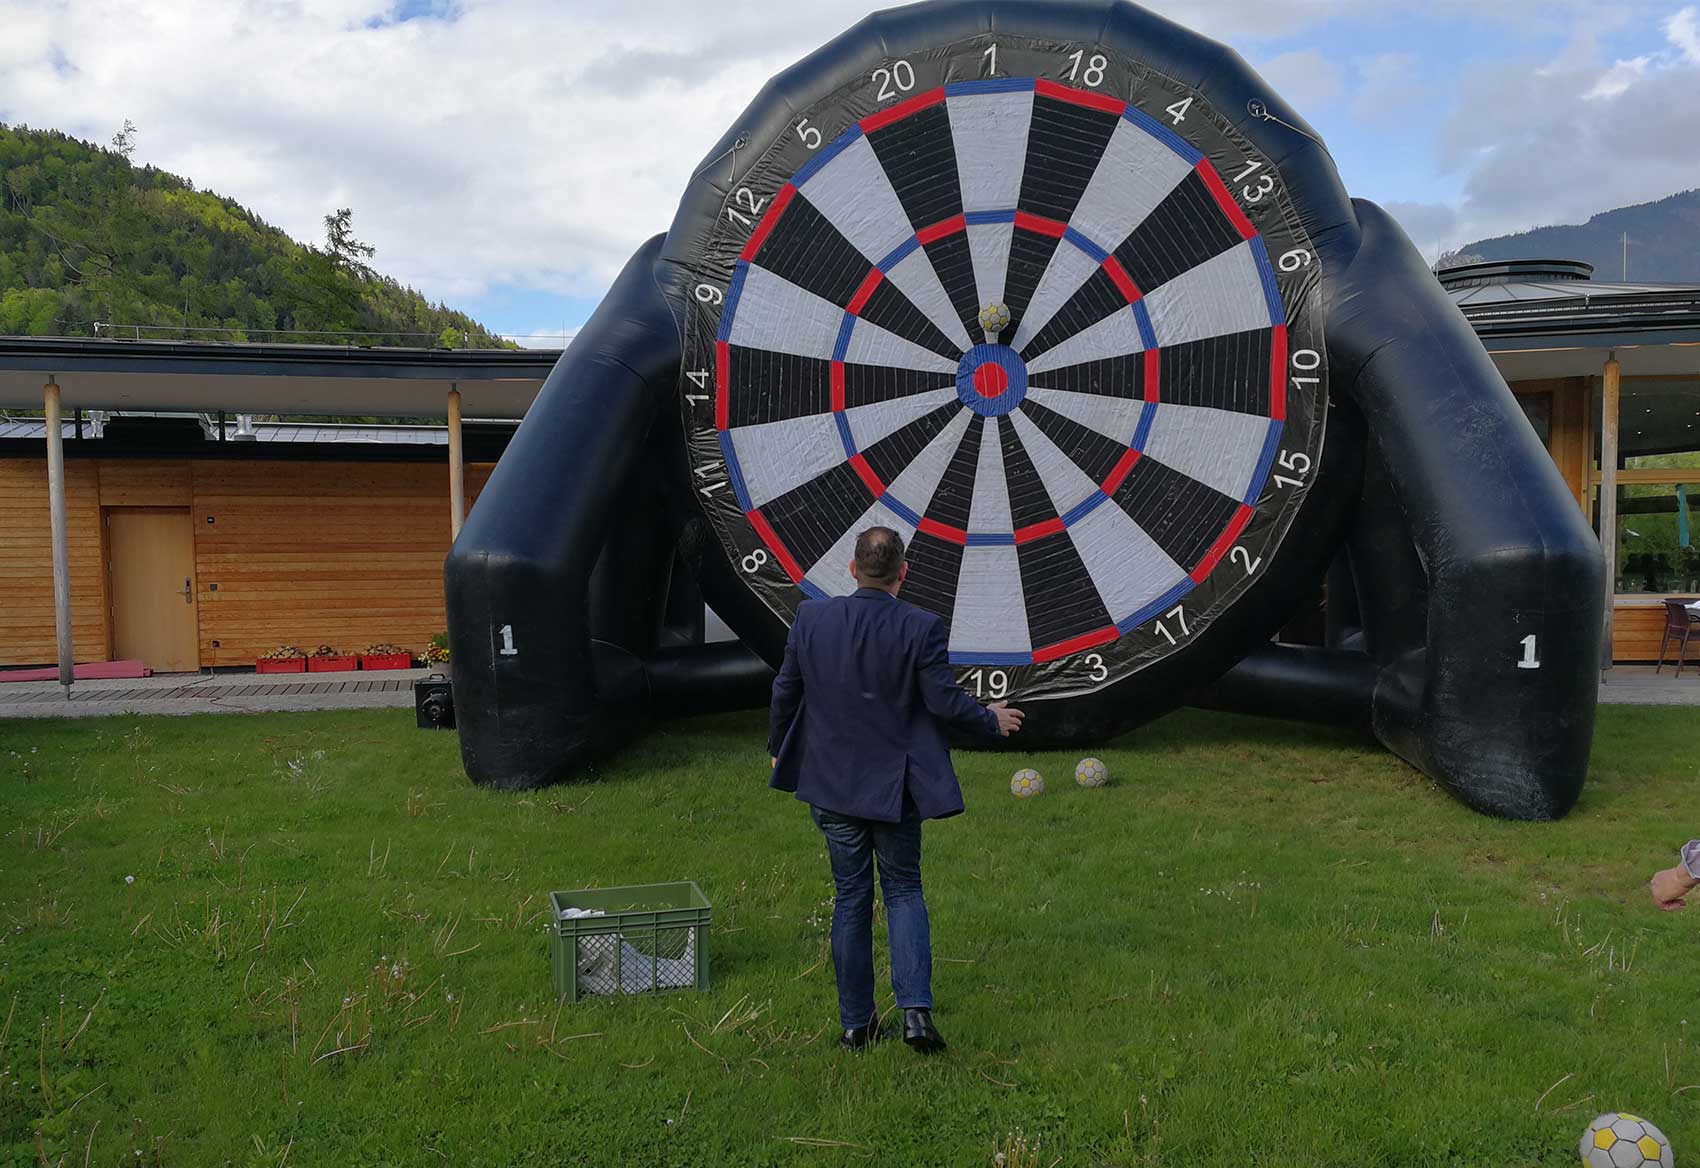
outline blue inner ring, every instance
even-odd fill
[[[956,383],[959,399],[968,409],[983,417],[1003,416],[1016,409],[1025,398],[1028,384],[1025,363],[1015,351],[1006,345],[982,343],[974,346],[961,358]],[[1007,387],[1001,394],[990,398],[982,396],[974,386],[974,374],[985,364],[995,364],[1003,369],[1007,377]]]

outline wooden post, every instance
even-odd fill
[[[464,497],[464,465],[462,435],[461,396],[456,386],[448,393],[448,414],[447,419],[450,477],[451,519],[452,538],[458,538],[464,519],[465,512]]]
[[[1613,663],[1613,633],[1617,562],[1617,499],[1620,397],[1620,365],[1613,350],[1604,367],[1602,396],[1601,441],[1601,476],[1599,513],[1599,531],[1605,563],[1605,602],[1603,628],[1602,670],[1609,670]]]
[[[59,681],[68,700],[74,677],[71,607],[68,562],[67,516],[60,388],[51,376],[44,388],[44,407],[47,450],[54,608]]]

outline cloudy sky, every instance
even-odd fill
[[[52,127],[104,143],[127,117],[140,127],[137,157],[236,199],[303,240],[318,240],[326,211],[352,205],[358,234],[377,246],[379,268],[509,334],[559,334],[580,324],[634,246],[665,225],[693,167],[768,77],[880,5],[859,0],[220,0],[0,0],[0,122]],[[1149,0],[1151,7],[1235,46],[1324,134],[1352,193],[1388,204],[1426,252],[1525,226],[1582,220],[1595,211],[1700,186],[1700,5],[1651,0],[1435,0],[1408,7],[1377,0]]]

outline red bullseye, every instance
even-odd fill
[[[1009,381],[1007,372],[996,362],[987,362],[976,369],[973,375],[973,387],[984,398],[994,398],[1004,393],[1008,389]]]

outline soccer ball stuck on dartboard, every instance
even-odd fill
[[[1651,1121],[1626,1113],[1605,1113],[1596,1118],[1582,1135],[1579,1148],[1583,1168],[1673,1168],[1673,1152],[1664,1134]]]
[[[1010,784],[1011,793],[1019,798],[1031,798],[1044,792],[1044,782],[1039,772],[1030,768],[1025,768],[1013,774]]]
[[[1080,761],[1075,768],[1075,777],[1078,785],[1084,788],[1100,788],[1108,785],[1109,777],[1106,763],[1096,758],[1087,758]]]
[[[985,306],[979,314],[979,322],[984,330],[989,333],[998,333],[1007,328],[1011,321],[1011,315],[1009,309],[1001,303],[993,303]]]

